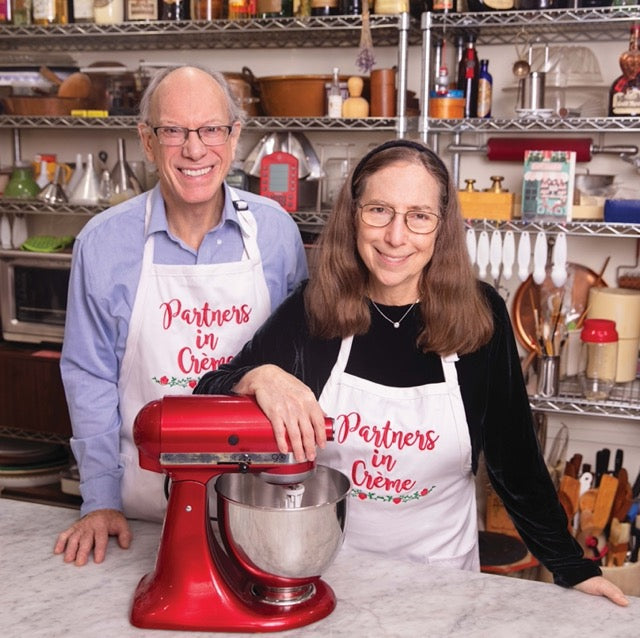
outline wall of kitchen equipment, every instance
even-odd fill
[[[619,73],[618,56],[626,47],[630,23],[640,18],[640,7],[617,7],[612,9],[542,11],[534,12],[496,12],[461,14],[423,14],[421,25],[423,33],[421,104],[425,103],[432,85],[431,59],[435,37],[453,44],[457,33],[472,31],[477,34],[477,46],[480,58],[489,58],[494,65],[494,101],[505,93],[505,85],[496,87],[495,78],[512,78],[511,65],[522,54],[524,41],[535,47],[551,44],[602,44],[604,51],[597,56],[609,84]],[[423,108],[419,123],[420,136],[449,161],[456,182],[461,189],[466,177],[478,178],[476,188],[487,188],[491,183],[487,176],[488,161],[481,157],[479,165],[475,155],[449,149],[482,146],[488,136],[548,135],[557,137],[588,136],[599,146],[607,142],[639,145],[640,118],[576,117],[537,119],[514,118],[513,103],[502,101],[489,119],[447,120],[428,118]],[[625,449],[625,463],[634,474],[640,466],[640,435],[637,428],[640,417],[640,386],[638,380],[627,384],[618,384],[616,393],[607,401],[597,402],[585,400],[573,381],[561,382],[560,395],[547,399],[531,396],[533,410],[549,417],[547,434],[549,438],[557,436],[563,423],[569,426],[570,438],[569,453],[580,452],[589,460],[604,445]],[[531,233],[546,232],[551,246],[557,233],[565,233],[569,239],[569,260],[586,265],[599,272],[606,257],[611,257],[603,279],[611,285],[615,285],[617,267],[634,263],[637,245],[640,240],[640,225],[596,222],[543,223],[512,221],[468,220],[466,225],[476,231],[512,231],[517,235],[525,229]],[[578,172],[614,173],[638,192],[640,185],[637,167],[616,157],[595,157],[586,167],[578,165]],[[489,169],[489,175],[502,174],[509,189],[519,192],[522,179],[522,164]],[[500,289],[509,304],[519,280],[513,277]],[[505,55],[505,45],[512,45],[513,55]]]
[[[615,136],[624,136],[624,143],[640,143],[640,118],[552,118],[544,120],[519,120],[500,96],[524,33],[531,43],[586,43],[599,49],[599,60],[609,80],[618,75],[618,56],[627,45],[629,24],[640,17],[640,7],[449,14],[424,14],[419,21],[408,16],[370,15],[377,68],[398,66],[398,118],[352,119],[252,117],[247,123],[238,154],[243,159],[263,134],[274,131],[301,131],[320,144],[353,144],[355,157],[371,144],[394,136],[420,138],[430,143],[449,162],[459,184],[466,175],[476,177],[479,188],[495,173],[506,175],[504,185],[515,192],[520,190],[521,166],[490,167],[484,158],[448,150],[450,145],[482,144],[488,135],[531,134],[557,136],[588,135],[600,145]],[[134,69],[141,59],[158,62],[202,62],[224,71],[238,71],[247,64],[256,75],[300,73],[328,73],[333,65],[346,75],[359,74],[355,64],[362,23],[360,16],[338,16],[329,18],[163,23],[125,23],[118,25],[77,24],[12,28],[0,25],[0,51],[14,56],[29,52],[72,52],[82,66],[109,57]],[[459,31],[475,30],[480,57],[492,60],[494,80],[494,115],[490,119],[440,120],[428,118],[424,107],[419,118],[404,117],[405,88],[418,91],[424,106],[430,89],[433,37],[442,37],[449,43]],[[10,164],[16,157],[31,158],[35,153],[54,151],[58,145],[62,161],[71,161],[77,151],[89,152],[114,143],[117,137],[126,137],[129,160],[141,157],[136,144],[135,117],[84,118],[1,115],[0,124],[0,164]],[[630,473],[640,466],[640,392],[636,381],[611,401],[587,403],[565,386],[553,400],[530,399],[535,410],[550,415],[550,437],[563,421],[571,426],[571,447],[587,455],[604,444],[623,447],[628,452]],[[477,230],[545,231],[551,237],[562,231],[570,238],[569,260],[582,263],[598,271],[606,254],[612,256],[603,279],[613,282],[617,266],[634,262],[636,242],[640,241],[640,226],[591,222],[557,224],[478,220],[467,224]],[[3,201],[0,197],[0,211],[12,215],[25,213],[39,232],[61,233],[80,228],[96,210],[84,207],[48,206],[41,202]],[[614,172],[629,180],[637,180],[637,169],[618,160],[598,157],[588,164],[590,172]],[[326,210],[295,213],[294,217],[303,231],[319,231],[326,217]],[[69,134],[72,130],[79,147],[69,150]],[[504,290],[511,299],[516,278]]]

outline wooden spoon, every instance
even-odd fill
[[[621,468],[618,473],[618,484],[613,503],[611,514],[612,518],[616,518],[620,521],[624,521],[631,506],[633,501],[631,484],[629,484],[627,471],[625,468]]]
[[[59,86],[63,83],[63,79],[58,76],[54,71],[45,66],[41,66],[39,69],[39,73],[46,79],[55,85]]]

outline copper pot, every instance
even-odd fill
[[[260,109],[260,100],[256,94],[257,92],[254,84],[255,79],[251,71],[245,66],[241,73],[231,72],[224,72],[224,76],[230,87],[231,92],[242,107],[248,116],[257,116],[261,114]]]

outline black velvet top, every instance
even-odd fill
[[[474,474],[477,469],[479,454],[483,451],[490,481],[504,504],[523,540],[533,555],[552,572],[556,583],[565,586],[572,586],[602,572],[595,563],[583,557],[582,549],[567,530],[567,521],[539,449],[510,319],[504,301],[490,285],[481,284],[494,315],[494,333],[489,343],[473,353],[461,356],[456,364],[472,447]],[[204,376],[194,391],[198,394],[231,394],[233,386],[250,368],[267,363],[278,365],[307,384],[318,399],[337,359],[341,340],[310,338],[305,318],[303,284],[289,296],[231,362]],[[420,325],[419,314],[414,306],[397,329],[370,304],[372,323],[368,333],[354,338],[346,372],[385,385],[400,387],[442,382],[444,378],[440,357],[435,353],[421,353],[415,344]],[[398,321],[409,308],[377,305],[391,321]]]

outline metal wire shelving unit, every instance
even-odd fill
[[[99,25],[95,23],[41,26],[22,26],[0,25],[0,50],[12,51],[10,59],[14,59],[24,50],[34,51],[107,50],[225,49],[317,48],[330,47],[356,47],[359,43],[362,20],[360,16],[323,17],[238,20],[129,22],[111,25]],[[370,24],[373,41],[375,46],[397,46],[399,41],[398,15],[370,15]],[[410,24],[408,42],[412,44],[420,43],[420,32],[417,20],[413,19]]]

